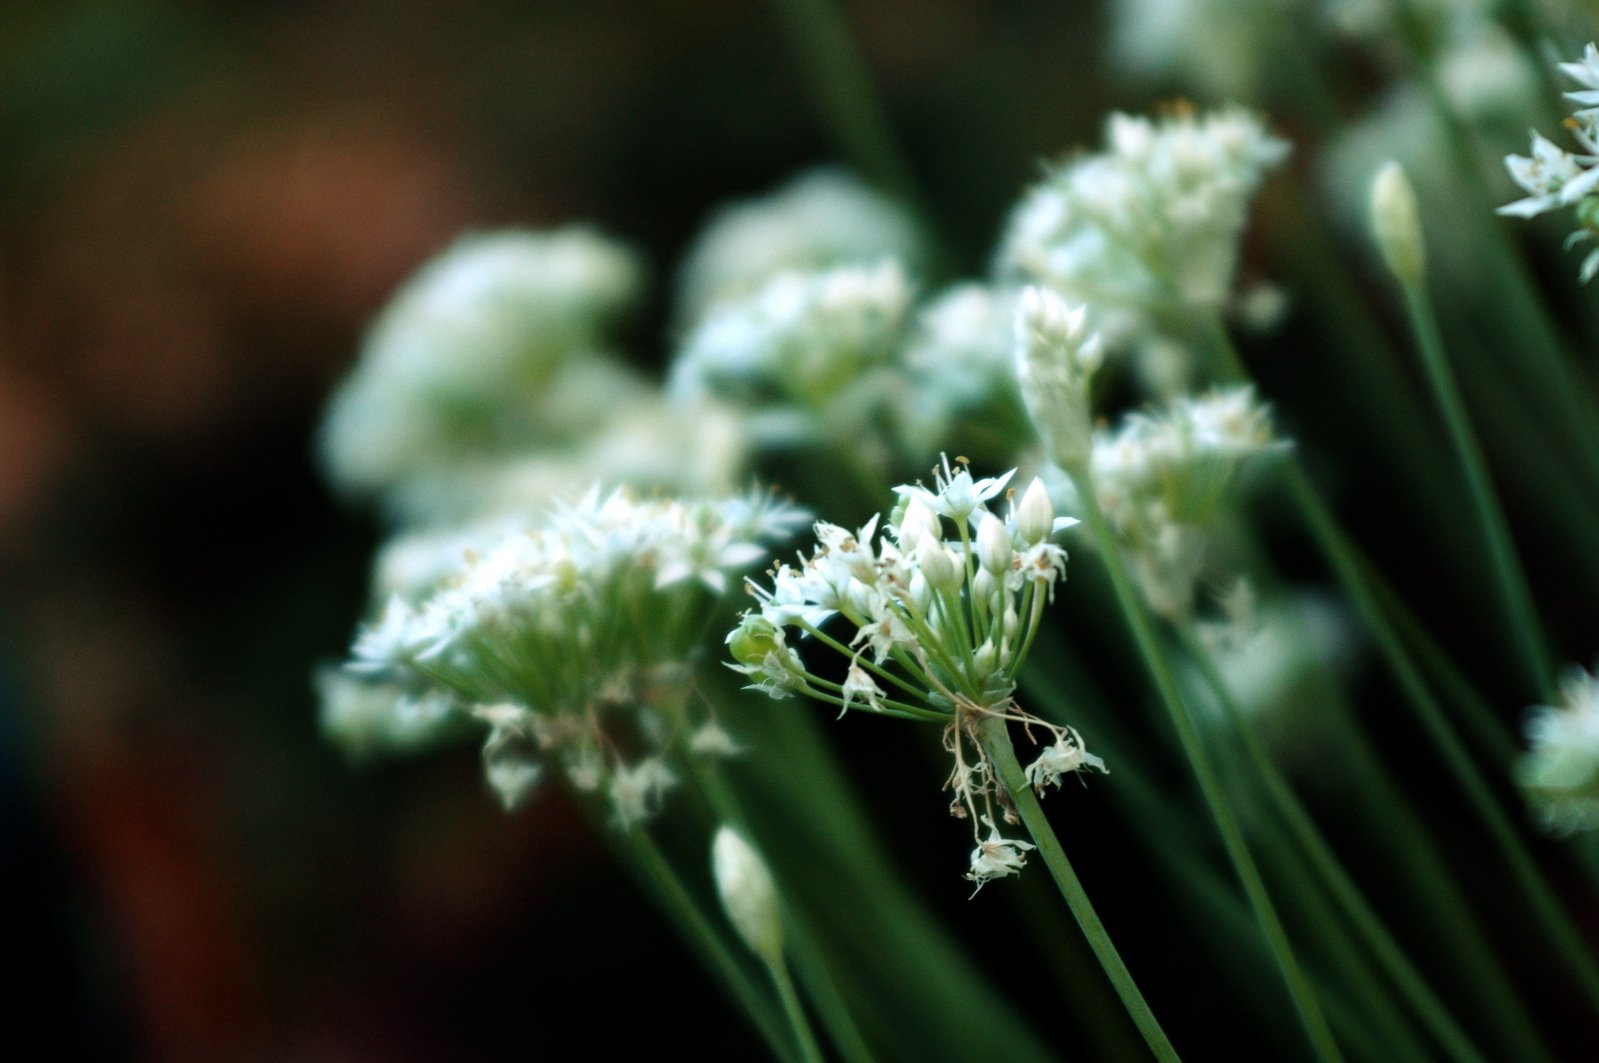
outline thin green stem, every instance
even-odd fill
[[[925,221],[930,216],[911,169],[902,153],[861,51],[838,4],[831,0],[775,0],[774,4],[790,42],[807,77],[819,111],[842,153],[856,164],[866,176],[902,200],[924,220],[937,270],[947,270],[949,255],[936,241],[936,235]]]
[[[875,1058],[831,976],[814,930],[795,905],[788,903],[785,892],[783,910],[788,928],[789,948],[799,969],[802,982],[841,1056],[848,1063],[874,1063]],[[714,815],[720,820],[755,836],[738,798],[715,763],[692,754],[685,758],[689,770]]]
[[[1208,649],[1201,643],[1192,624],[1178,628],[1183,643],[1242,742],[1248,758],[1273,805],[1348,921],[1405,999],[1453,1059],[1484,1063],[1484,1059],[1388,932],[1346,871],[1269,755],[1252,725],[1242,712]]]
[[[776,1056],[791,1063],[797,1059],[794,1048],[785,1032],[785,1023],[777,1014],[770,999],[760,990],[647,833],[640,828],[625,832],[618,844],[641,879],[693,947],[699,952],[726,989],[753,1023]]]
[[[780,958],[767,964],[792,1031],[800,1049],[800,1056],[804,1063],[826,1063],[784,962]]]
[[[1506,865],[1526,895],[1547,938],[1582,982],[1591,999],[1599,1004],[1599,971],[1566,913],[1434,697],[1378,603],[1343,530],[1299,465],[1289,462],[1285,470],[1289,490],[1324,553],[1417,716],[1495,842]]]
[[[1131,628],[1146,668],[1157,688],[1244,890],[1276,957],[1278,965],[1319,1059],[1329,1061],[1343,1058],[1319,1004],[1295,954],[1243,834],[1155,634],[1153,626],[1123,561],[1115,535],[1099,506],[1090,472],[1084,468],[1069,471],[1076,484],[1081,507],[1103,558],[1124,617]]]
[[[1377,600],[1353,544],[1299,464],[1290,458],[1285,464],[1285,479],[1290,495],[1401,688],[1404,695],[1497,845],[1506,865],[1526,895],[1550,943],[1559,952],[1595,1003],[1599,1003],[1599,969],[1583,944],[1583,940],[1449,722]],[[1248,380],[1246,369],[1219,322],[1213,322],[1212,334],[1217,351],[1235,380]]]
[[[1360,555],[1361,570],[1402,638],[1447,697],[1454,701],[1474,739],[1496,764],[1506,764],[1517,749],[1510,731],[1446,652],[1427,631],[1398,593],[1391,587],[1369,559]]]
[[[1552,695],[1552,669],[1547,650],[1547,642],[1526,577],[1516,554],[1508,524],[1492,484],[1480,442],[1472,426],[1460,390],[1446,356],[1434,312],[1422,283],[1402,284],[1408,319],[1433,391],[1466,482],[1474,511],[1492,561],[1495,577],[1512,629],[1512,637],[1533,686],[1546,698]]]
[[[983,745],[1039,852],[1117,994],[1157,1060],[1174,1062],[1180,1059],[1142,995],[1088,897],[1035,796],[1016,757],[1004,720],[990,717],[978,726]]]

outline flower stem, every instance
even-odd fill
[[[1285,463],[1285,481],[1291,496],[1317,543],[1400,686],[1401,691],[1494,840],[1509,871],[1525,893],[1547,937],[1595,1003],[1599,1003],[1599,970],[1578,932],[1448,720],[1382,608],[1371,584],[1366,580],[1359,553],[1301,466],[1290,457]],[[1220,322],[1212,321],[1212,338],[1231,378],[1241,381],[1249,379],[1243,364]]]
[[[621,836],[617,843],[637,875],[689,942],[699,953],[729,993],[743,1009],[776,1056],[792,1063],[798,1058],[770,999],[761,991],[677,875],[647,832],[641,829],[632,829]]]
[[[842,1058],[848,1063],[874,1063],[874,1056],[829,973],[814,930],[783,891],[783,884],[778,882],[788,941],[807,991]],[[702,757],[691,754],[684,759],[703,796],[716,818],[755,836],[738,798],[716,765]]]
[[[1432,306],[1421,282],[1402,285],[1407,316],[1431,386],[1464,475],[1475,515],[1492,560],[1495,576],[1512,628],[1512,636],[1527,672],[1539,694],[1548,699],[1553,695],[1552,670],[1547,651],[1547,643],[1525,575],[1517,558],[1507,521],[1491,482],[1483,452],[1469,418],[1457,383],[1448,363]]]
[[[1546,936],[1580,980],[1592,1000],[1599,1004],[1599,973],[1582,940],[1525,845],[1496,799],[1411,659],[1363,575],[1358,558],[1343,531],[1301,468],[1290,462],[1285,475],[1291,493],[1406,697],[1431,739],[1497,845],[1507,868],[1526,894]]]
[[[1051,827],[1018,762],[1003,719],[991,717],[979,724],[983,745],[1046,865],[1106,974],[1156,1059],[1173,1062],[1180,1059],[1143,997],[1099,917]]]
[[[1484,1063],[1484,1059],[1388,932],[1360,892],[1268,754],[1250,721],[1244,716],[1209,650],[1201,643],[1191,623],[1178,627],[1186,650],[1199,667],[1204,678],[1242,742],[1251,765],[1263,784],[1272,804],[1346,918],[1404,998],[1453,1059]]]
[[[882,101],[844,15],[835,0],[773,0],[793,50],[809,80],[812,93],[821,115],[841,150],[871,180],[899,198],[925,222],[930,243],[936,237],[924,220],[930,217],[911,170],[899,148]],[[939,272],[949,268],[949,253],[934,242],[930,248]]]
[[[783,961],[780,959],[767,965],[777,990],[792,1031],[800,1048],[800,1056],[804,1063],[825,1063],[804,1009]]]
[[[1342,1060],[1342,1054],[1293,949],[1239,825],[1156,636],[1151,621],[1126,568],[1115,535],[1098,504],[1091,475],[1086,468],[1069,470],[1077,486],[1081,507],[1104,560],[1116,596],[1133,634],[1146,668],[1154,682],[1227,850],[1228,856],[1275,955],[1280,970],[1318,1057],[1325,1061]]]

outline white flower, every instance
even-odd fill
[[[1036,848],[1033,844],[1025,841],[1003,838],[991,818],[984,816],[983,821],[990,829],[989,837],[979,841],[976,847],[972,850],[970,868],[965,877],[975,883],[973,896],[991,880],[1019,873],[1026,863],[1026,853]]]
[[[360,361],[332,398],[320,441],[329,476],[340,487],[357,493],[392,488],[420,474],[436,473],[469,457],[500,453],[520,443],[558,439],[563,430],[586,431],[599,409],[593,387],[561,390],[555,384],[567,369],[603,363],[602,341],[641,289],[642,268],[632,252],[585,227],[573,227],[547,232],[508,230],[464,236],[410,279],[374,322],[363,345]]]
[[[1560,70],[1579,84],[1584,86],[1584,91],[1566,92],[1567,98],[1584,106],[1599,105],[1599,73],[1599,48],[1593,43],[1588,43],[1585,48],[1582,58],[1577,62],[1563,63],[1559,64]]]
[[[1256,116],[1237,108],[1202,115],[1181,109],[1156,121],[1117,114],[1107,120],[1105,152],[1071,158],[1026,195],[1013,213],[997,258],[1003,278],[1050,288],[1072,303],[1091,305],[1098,328],[1112,346],[1133,343],[1157,332],[1157,312],[1170,306],[1211,310],[1222,305],[1231,291],[1239,240],[1250,200],[1267,170],[1286,156],[1287,143],[1268,136]]]
[[[1048,786],[1059,786],[1064,775],[1088,768],[1108,773],[1103,759],[1087,751],[1075,729],[1067,728],[1057,738],[1056,742],[1042,751],[1038,758],[1026,768],[1028,783],[1041,793]]]
[[[1546,830],[1559,835],[1599,829],[1599,677],[1579,669],[1572,669],[1563,676],[1556,705],[1534,707],[1525,727],[1530,747],[1517,766],[1517,779]]]
[[[807,172],[765,197],[734,203],[717,211],[696,241],[681,269],[678,316],[681,323],[691,325],[718,303],[747,296],[781,273],[825,270],[840,266],[870,264],[892,256],[915,268],[924,258],[924,238],[908,211],[842,170],[824,169]]]
[[[1527,197],[1498,208],[1498,214],[1522,217],[1531,217],[1568,205],[1592,190],[1599,177],[1599,169],[1585,171],[1580,160],[1535,131],[1532,135],[1532,154],[1528,156],[1508,155],[1504,161],[1511,178],[1528,193]]]
[[[873,375],[885,371],[903,336],[911,303],[911,287],[897,261],[885,260],[868,265],[847,265],[820,272],[784,272],[773,277],[748,296],[719,303],[686,338],[669,371],[671,392],[682,400],[714,396],[749,409],[786,409],[810,418],[848,414],[863,419],[877,398]]]
[[[677,785],[679,779],[659,757],[647,757],[631,767],[619,766],[613,771],[609,792],[616,824],[624,830],[629,830],[651,818],[658,812],[666,792]]]
[[[851,661],[845,681],[842,686],[843,711],[847,711],[856,700],[863,701],[868,708],[880,712],[882,708],[883,691],[869,672],[860,664],[858,657]]]
[[[690,751],[699,755],[721,757],[732,757],[746,752],[745,747],[739,744],[716,720],[712,719],[698,727],[691,736],[689,744]]]
[[[1000,476],[974,480],[964,460],[957,458],[958,471],[951,471],[948,457],[943,455],[940,467],[934,468],[935,490],[931,491],[919,484],[896,486],[893,491],[909,499],[919,500],[936,514],[952,519],[958,523],[967,523],[977,509],[1004,490],[1014,473],[1014,469]]]
[[[1018,303],[1015,324],[1015,367],[1025,406],[1052,460],[1066,468],[1075,468],[1088,458],[1092,431],[1090,382],[1103,357],[1098,335],[1087,331],[1085,306],[1070,307],[1061,296],[1046,288],[1032,286],[1025,288]]]

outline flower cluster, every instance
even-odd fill
[[[818,544],[798,565],[782,564],[772,569],[770,588],[750,583],[758,604],[727,637],[736,668],[774,698],[797,693],[840,708],[942,723],[954,764],[947,786],[956,794],[951,809],[956,816],[990,824],[993,836],[978,840],[969,877],[978,884],[1021,867],[1022,843],[1005,842],[992,827],[996,807],[1005,797],[976,730],[985,719],[1015,720],[1046,731],[1053,739],[1027,774],[1040,791],[1073,770],[1104,765],[1085,750],[1076,730],[1043,722],[1022,711],[1013,699],[1018,673],[1065,567],[1066,553],[1051,537],[1076,521],[1056,517],[1045,486],[1036,479],[1001,518],[990,506],[1014,475],[975,480],[962,461],[952,468],[947,459],[934,472],[934,484],[896,487],[901,499],[881,530],[877,516],[856,532],[823,521],[814,525]],[[812,670],[789,641],[790,631],[839,653],[842,682]],[[833,618],[845,620],[853,633],[832,633]]]
[[[1178,618],[1188,615],[1208,540],[1207,529],[1245,459],[1275,446],[1269,413],[1247,385],[1174,399],[1160,412],[1129,414],[1116,429],[1096,431],[1088,471],[1095,498],[1130,558],[1149,606],[1163,616]]]
[[[617,817],[626,824],[647,815],[674,779],[664,764],[650,759],[624,766],[614,736],[602,729],[602,711],[610,707],[650,709],[640,728],[657,746],[671,740],[682,722],[672,712],[690,662],[732,580],[768,554],[766,543],[787,536],[804,515],[764,494],[702,502],[636,498],[624,489],[602,495],[596,488],[575,504],[557,509],[536,526],[502,534],[498,541],[464,549],[453,572],[409,600],[395,595],[355,642],[350,670],[360,675],[445,692],[491,728],[484,752],[489,779],[510,805],[521,799],[536,778],[543,755],[559,749],[572,783],[587,790],[608,782]],[[730,746],[725,736],[705,748]]]
[[[1135,344],[1158,332],[1157,319],[1163,310],[1220,309],[1231,292],[1239,239],[1251,199],[1267,169],[1285,158],[1287,144],[1266,134],[1258,118],[1243,109],[1228,109],[1205,115],[1182,107],[1157,120],[1118,114],[1109,119],[1106,151],[1068,159],[1025,196],[1012,215],[998,255],[999,272],[1013,280],[1051,287],[1073,303],[1089,303],[1109,343]]]
[[[1524,728],[1531,747],[1518,764],[1517,778],[1544,827],[1556,834],[1599,829],[1599,676],[1574,668],[1563,676],[1557,705],[1535,707]]]
[[[916,312],[902,358],[908,386],[897,390],[896,425],[906,453],[923,454],[954,443],[968,452],[1005,461],[1014,452],[1017,440],[1027,436],[1026,414],[1021,408],[1012,358],[1013,322],[1018,293],[1011,289],[968,281],[956,284],[933,296]]]
[[[467,455],[496,451],[529,439],[548,440],[589,423],[622,370],[602,355],[606,334],[641,289],[642,269],[632,252],[586,227],[572,227],[549,232],[511,230],[465,236],[420,271],[398,293],[372,326],[355,369],[333,398],[321,443],[330,478],[341,487],[361,493],[382,490]]]
[[[890,389],[872,386],[872,375],[884,373],[894,362],[907,325],[913,291],[899,265],[891,259],[868,266],[850,265],[819,272],[783,272],[749,296],[718,303],[686,340],[672,368],[671,388],[678,397],[692,399],[712,395],[747,407],[776,413],[764,423],[766,439],[809,435],[821,428],[858,424]]]
[[[897,202],[873,190],[845,171],[822,169],[803,174],[766,196],[725,206],[713,216],[683,264],[680,281],[679,320],[691,326],[717,303],[749,296],[781,273],[823,271],[846,265],[869,265],[889,256],[917,268],[925,257],[923,236],[911,215]]]
[[[1581,150],[1572,154],[1534,130],[1530,156],[1508,155],[1504,162],[1512,178],[1528,195],[1499,208],[1499,214],[1528,218],[1573,205],[1580,228],[1568,238],[1568,246],[1599,236],[1599,143],[1599,47],[1590,42],[1579,62],[1560,64],[1561,71],[1584,88],[1565,95],[1580,106],[1564,123]],[[1580,279],[1584,284],[1599,272],[1599,249],[1589,253],[1581,266]]]
[[[1087,332],[1085,307],[1070,308],[1062,297],[1047,288],[1029,287],[1022,292],[1014,319],[1016,375],[1026,408],[1051,460],[1066,469],[1078,469],[1089,457],[1092,445],[1091,381],[1104,356],[1098,334]]]

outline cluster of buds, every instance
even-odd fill
[[[1259,403],[1250,387],[1242,386],[1176,398],[1158,413],[1127,415],[1117,429],[1095,432],[1088,476],[1098,503],[1131,560],[1148,604],[1156,613],[1176,620],[1188,616],[1209,538],[1208,530],[1243,461],[1275,446],[1268,408]]]
[[[557,509],[536,526],[502,534],[498,540],[461,553],[455,571],[410,601],[397,595],[356,640],[349,670],[368,679],[446,692],[462,710],[490,728],[483,755],[489,781],[509,807],[527,797],[551,754],[559,757],[570,782],[582,791],[608,787],[614,813],[625,826],[649,816],[676,777],[655,754],[630,763],[611,721],[625,709],[643,742],[658,753],[693,726],[684,707],[687,670],[734,581],[768,554],[767,542],[787,536],[805,515],[768,496],[760,494],[714,501],[640,500],[623,489],[604,495],[596,488],[575,504]],[[709,721],[690,740],[694,751],[728,752],[733,743]]]
[[[1569,153],[1534,130],[1529,156],[1508,155],[1504,162],[1511,177],[1528,195],[1498,209],[1499,214],[1528,218],[1573,205],[1579,227],[1568,239],[1567,246],[1599,237],[1599,145],[1599,47],[1589,43],[1580,62],[1559,64],[1562,72],[1584,87],[1581,91],[1567,93],[1567,98],[1582,106],[1563,123],[1581,150]],[[1587,254],[1579,274],[1584,284],[1599,272],[1599,249]]]
[[[873,264],[840,266],[825,271],[780,273],[747,296],[717,303],[686,338],[672,366],[670,389],[679,400],[719,399],[756,414],[751,427],[761,442],[781,444],[847,426],[863,426],[895,389],[887,385],[908,326],[913,290],[900,265],[891,258]]]
[[[975,480],[963,460],[934,469],[934,484],[896,487],[900,500],[881,529],[878,516],[856,531],[819,521],[815,527],[818,544],[798,565],[780,564],[771,571],[771,587],[750,583],[758,604],[727,637],[736,668],[774,698],[798,694],[841,708],[940,723],[954,763],[947,784],[954,794],[951,811],[972,823],[977,843],[968,877],[978,884],[1020,869],[1026,845],[1000,837],[995,815],[1013,815],[977,729],[986,720],[1015,721],[1046,732],[1051,740],[1027,773],[1036,789],[1058,784],[1065,774],[1087,767],[1103,768],[1074,729],[1041,721],[1021,710],[1013,698],[1018,674],[1065,568],[1066,552],[1051,537],[1076,521],[1057,517],[1044,484],[1036,478],[1002,518],[990,507],[1014,474]],[[838,653],[842,682],[812,669],[790,642],[790,632]],[[836,631],[835,617],[847,623],[854,633]],[[978,823],[988,824],[989,837],[979,834]]]
[[[1137,345],[1150,340],[1163,313],[1188,309],[1213,310],[1222,306],[1231,292],[1241,234],[1250,202],[1265,173],[1285,157],[1288,144],[1267,134],[1257,116],[1238,108],[1204,114],[1182,106],[1156,120],[1119,114],[1109,118],[1104,152],[1073,157],[1054,170],[1022,199],[1012,216],[997,261],[1006,277],[1051,288],[1072,302],[1090,304],[1109,343]]]

